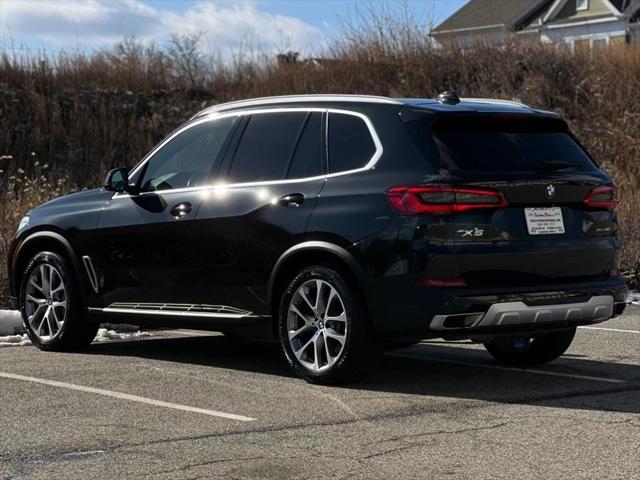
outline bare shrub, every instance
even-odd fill
[[[200,86],[204,79],[204,62],[201,51],[201,43],[206,31],[201,31],[196,33],[176,34],[172,34],[170,44],[167,51],[167,55],[173,66],[177,77],[183,79],[189,83],[191,87]]]
[[[0,253],[2,257],[0,264],[0,308],[5,308],[8,304],[8,283],[6,259],[11,240],[22,217],[31,209],[53,198],[69,193],[74,190],[63,177],[54,179],[49,170],[49,166],[38,161],[34,153],[30,158],[32,165],[32,172],[29,176],[22,168],[12,169],[12,173],[7,174],[6,170],[0,170],[0,177],[3,181],[0,185],[0,217],[2,221],[0,225]]]

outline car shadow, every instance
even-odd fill
[[[532,370],[502,368],[483,350],[456,345],[430,344],[417,345],[388,352],[365,380],[355,384],[327,388],[338,388],[342,391],[364,391],[438,397],[563,408],[640,413],[640,365],[604,362],[577,355],[568,354],[556,361]],[[276,342],[234,339],[218,335],[177,338],[162,338],[91,344],[89,354],[142,358],[250,372],[282,377],[286,381],[297,380]],[[626,392],[623,396],[616,393]]]

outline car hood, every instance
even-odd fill
[[[46,202],[35,208],[32,212],[42,209],[59,208],[59,207],[75,205],[86,203],[92,203],[97,200],[106,200],[111,197],[113,193],[107,191],[103,188],[98,188],[94,189],[86,190],[55,198]]]

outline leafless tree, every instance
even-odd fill
[[[176,76],[182,79],[186,79],[192,87],[198,86],[202,83],[204,75],[204,62],[200,45],[206,33],[203,29],[197,32],[182,34],[172,34],[170,38],[170,43],[167,49],[167,55],[173,66]]]

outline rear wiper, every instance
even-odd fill
[[[575,163],[560,161],[547,161],[549,162],[537,163],[533,164],[539,169],[544,170],[560,170],[578,167],[581,165]]]

